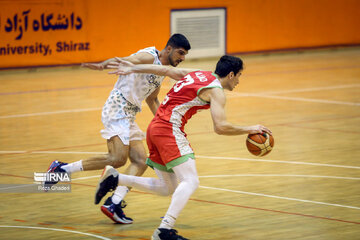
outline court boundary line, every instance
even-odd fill
[[[350,84],[346,85],[340,85],[319,87],[298,89],[293,89],[281,91],[274,91],[255,93],[248,93],[232,92],[227,98],[244,97],[255,97],[275,99],[283,100],[287,100],[307,102],[329,104],[343,105],[356,106],[360,106],[360,103],[353,102],[339,101],[330,100],[322,99],[316,99],[295,97],[291,97],[271,95],[272,94],[279,94],[297,92],[320,91],[338,89],[343,88],[347,88],[360,87],[360,84]],[[101,110],[101,107],[97,107],[95,108],[71,109],[66,110],[52,111],[33,113],[18,114],[10,115],[6,115],[0,116],[0,119],[7,119],[12,118],[27,117],[58,114],[69,113],[85,112],[90,111]]]
[[[230,175],[211,175],[199,176],[199,178],[210,178],[229,177],[290,177],[309,178],[323,178],[334,179],[353,180],[360,180],[360,178],[352,177],[333,176],[315,175],[301,175],[293,174],[295,175],[289,174],[234,174]],[[94,178],[98,178],[102,175],[94,175],[92,176],[82,177],[70,179],[73,180],[84,180]]]
[[[288,164],[309,165],[315,166],[330,167],[344,168],[355,169],[360,169],[360,166],[341,165],[333,164],[316,163],[310,162],[288,161],[281,160],[261,159],[242,158],[232,157],[222,157],[210,156],[196,155],[195,158],[221,159],[239,161],[247,161],[260,162],[275,163]],[[106,154],[106,152],[84,152],[70,151],[66,152],[54,151],[13,151],[0,150],[0,154]]]
[[[348,205],[336,204],[310,200],[302,199],[287,197],[258,193],[244,191],[221,188],[212,187],[204,186],[200,185],[199,188],[211,189],[216,190],[228,192],[238,193],[247,195],[251,195],[265,197],[293,201],[316,204],[322,205],[339,207],[360,210],[360,207],[350,206]],[[73,180],[84,180],[98,177],[101,175],[94,175],[96,176],[91,176],[72,179]],[[291,177],[295,176],[297,177],[301,177],[308,176],[306,177],[311,177],[314,175],[288,175],[286,177]],[[235,177],[238,175],[227,175],[227,177]],[[208,178],[209,176],[203,176],[199,176],[199,178]],[[314,176],[316,177],[320,177],[324,178],[327,176]],[[360,180],[360,178],[355,178],[357,179],[349,179],[352,180]],[[223,175],[218,175],[219,178],[223,177]],[[283,175],[274,175],[277,176],[285,176]],[[209,177],[214,177],[216,176],[211,176]],[[343,179],[345,178],[337,177]],[[255,175],[258,176],[260,175]]]
[[[259,193],[249,192],[244,191],[221,188],[202,186],[201,185],[198,187],[202,188],[211,189],[215,190],[231,192],[249,195],[251,195],[280,199],[294,201],[309,203],[316,204],[331,206],[347,208],[353,209],[360,210],[360,207],[350,206],[346,205],[329,203],[302,199],[272,195]],[[261,177],[301,177],[324,178],[344,179],[351,180],[360,180],[360,178],[339,177],[335,176],[328,176],[306,175],[290,175],[268,174],[236,174],[234,175],[217,175],[203,176],[199,176],[199,178],[211,178],[220,177],[220,178],[225,176],[228,177],[233,177],[242,176],[246,177],[250,176]],[[90,176],[77,178],[72,179],[72,181],[83,180],[85,180],[93,178],[97,178],[101,175],[92,175],[94,176]],[[1,175],[6,175],[4,174],[0,174]]]
[[[41,227],[27,226],[7,225],[0,225],[0,228],[15,228],[32,229],[43,230],[54,231],[65,232],[74,233],[82,235],[84,235],[100,239],[107,240],[112,240],[109,238],[93,234],[81,232],[80,231],[68,230],[64,229],[50,228]]]
[[[317,166],[330,167],[345,168],[356,169],[360,169],[360,166],[339,165],[333,164],[328,164],[316,163],[308,162],[288,161],[281,160],[261,159],[254,159],[246,158],[226,157],[215,157],[209,156],[195,155],[195,158],[201,158],[218,159],[222,159],[238,161],[250,161],[259,162],[278,163],[290,164],[309,165]]]
[[[290,212],[278,210],[261,208],[257,207],[252,207],[234,204],[223,203],[206,200],[192,199],[191,197],[190,200],[200,202],[210,203],[215,204],[229,206],[238,207],[247,209],[264,211],[278,213],[292,215],[306,217],[318,219],[321,219],[333,221],[348,223],[356,224],[360,224],[360,222],[351,221],[339,219],[318,216],[306,214]]]
[[[360,180],[360,178],[352,177],[333,176],[315,175],[307,175],[289,174],[235,174],[231,175],[216,175],[198,176],[201,178],[208,178],[227,177],[290,177],[309,178],[323,178],[334,179],[353,180]],[[101,176],[99,175],[98,175],[99,177]]]
[[[360,103],[354,102],[339,101],[322,99],[303,98],[301,97],[291,97],[272,95],[265,94],[249,93],[234,93],[234,97],[233,95],[232,98],[237,97],[257,97],[274,99],[285,100],[297,101],[304,102],[319,103],[328,104],[343,105],[356,106],[360,106]]]
[[[360,207],[338,204],[329,203],[317,201],[287,197],[258,193],[244,191],[221,188],[212,187],[204,186],[200,185],[199,188],[211,189],[216,190],[230,192],[238,193],[242,194],[259,196],[264,197],[280,199],[285,200],[302,202],[323,205],[332,206],[360,210]],[[356,180],[360,180],[360,178],[349,178],[345,177],[327,176],[305,175],[282,175],[270,174],[272,175],[266,174],[242,174],[238,175],[237,174],[233,175],[219,175],[203,176],[199,176],[199,178],[214,178],[218,177],[221,178],[225,176],[228,177],[235,177],[242,176],[246,177],[250,176],[261,177],[300,177],[321,178],[332,178],[337,179]],[[94,176],[83,177],[72,179],[73,180],[83,180],[100,177],[100,175],[96,175]]]
[[[248,195],[258,196],[272,198],[285,200],[301,202],[322,205],[338,207],[353,209],[360,210],[360,207],[351,206],[345,205],[328,203],[316,201],[300,199],[296,198],[284,197],[266,194],[257,193],[244,191],[227,189],[223,188],[210,187],[206,186],[199,186],[199,188],[209,189],[222,191],[229,192],[238,193]]]
[[[332,167],[343,168],[356,169],[360,169],[360,166],[340,165],[334,164],[330,164],[316,163],[310,162],[288,161],[281,160],[261,159],[240,158],[234,157],[222,157],[210,156],[196,155],[195,158],[221,159],[239,161],[249,161],[258,162],[279,163],[288,164],[309,165],[315,166]],[[106,154],[106,152],[84,152],[70,151],[66,152],[54,151],[13,151],[0,150],[0,154]]]
[[[113,84],[108,84],[108,85],[90,86],[75,87],[67,88],[63,88],[47,89],[31,90],[27,91],[9,92],[0,92],[0,96],[13,95],[31,94],[38,93],[57,92],[67,91],[78,90],[84,90],[98,88],[113,88]]]
[[[98,107],[94,108],[88,108],[78,109],[62,110],[56,111],[42,112],[34,113],[20,114],[10,115],[0,116],[0,119],[19,118],[22,117],[30,117],[37,116],[50,115],[68,113],[76,113],[94,111],[98,111],[102,109],[101,107]]]
[[[296,213],[283,211],[270,209],[266,209],[254,207],[245,206],[236,204],[231,204],[220,202],[218,202],[198,199],[189,198],[193,201],[204,202],[221,205],[238,207],[243,208],[257,210],[280,213],[284,214],[301,216],[315,218],[328,220],[342,222],[356,224],[360,224],[360,222],[351,221],[339,219],[323,217],[320,216],[310,215],[300,213]],[[0,173],[0,175],[24,178],[32,178],[30,177],[20,176],[16,175],[4,174]],[[72,184],[83,186],[91,187],[95,187],[94,185],[75,183]],[[150,193],[133,190],[131,191],[133,192],[142,194],[146,194],[155,195],[151,193]]]
[[[307,92],[318,91],[331,90],[338,89],[349,88],[360,87],[360,84],[344,84],[342,85],[326,86],[320,87],[304,88],[296,89],[292,89],[276,91],[270,91],[255,93],[258,94],[277,94],[290,93]]]

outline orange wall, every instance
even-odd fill
[[[298,48],[337,45],[345,45],[360,44],[360,1],[356,0],[187,0],[176,1],[158,0],[134,0],[130,1],[118,0],[42,0],[32,1],[15,0],[11,1],[0,1],[0,68],[47,65],[72,64],[91,61],[99,61],[115,56],[125,56],[143,47],[154,45],[162,49],[170,34],[170,9],[227,7],[227,53],[233,53]],[[46,29],[46,17],[52,14],[53,18],[49,20],[52,26],[57,22],[64,23],[68,19],[68,25],[67,29],[34,30],[34,20],[41,24],[41,16],[44,15]],[[77,43],[87,43],[88,49],[69,51],[59,51],[58,42]],[[30,52],[30,46],[37,47],[40,43],[51,48],[51,53]],[[25,31],[25,16],[22,12],[30,10],[27,15],[28,23]],[[18,14],[18,24],[15,30],[14,15]],[[21,39],[15,40],[20,33],[20,25],[23,31]],[[74,25],[79,24],[78,17],[81,21],[81,29],[76,29]],[[9,29],[10,25],[9,20],[12,24],[12,31],[6,32],[5,28]],[[71,26],[71,13],[74,17]],[[27,45],[27,53],[23,52]]]

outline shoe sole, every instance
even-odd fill
[[[108,217],[113,221],[116,223],[123,224],[131,224],[134,222],[123,222],[115,220],[112,213],[107,210],[109,209],[105,208],[107,207],[101,206],[101,211]]]
[[[113,176],[115,179],[118,175],[118,173],[111,165],[110,167],[109,165],[105,167],[99,181],[97,186],[96,189],[95,200],[95,204],[98,204],[105,195],[103,196],[99,199],[97,199],[97,196],[102,183],[110,176]]]
[[[160,232],[156,230],[155,230],[154,234],[151,236],[151,240],[161,240],[161,238],[159,236]],[[179,235],[176,235],[176,239],[178,239],[191,240],[186,238],[185,238]],[[166,239],[168,239],[167,237]]]

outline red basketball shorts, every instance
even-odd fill
[[[194,154],[189,142],[186,137],[186,134],[178,127],[171,124],[171,123],[160,120],[154,120],[150,124],[147,130],[147,136],[146,138],[149,151],[149,157],[147,160],[147,164],[152,167],[164,171],[172,172],[171,168],[176,166],[188,160],[189,156],[194,159]]]

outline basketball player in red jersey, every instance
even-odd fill
[[[121,60],[117,63],[113,63],[112,68],[117,68],[113,73],[120,75],[134,73],[150,73],[163,76],[168,76],[178,81],[168,93],[158,109],[154,118],[147,129],[147,143],[149,150],[149,157],[146,163],[155,170],[158,178],[147,178],[120,174],[110,166],[106,167],[99,182],[96,192],[96,199],[100,199],[105,196],[108,191],[115,189],[118,184],[137,188],[141,190],[150,191],[160,195],[172,195],[172,200],[167,212],[160,225],[154,232],[152,236],[153,240],[180,240],[185,238],[177,234],[177,231],[173,229],[176,219],[193,193],[199,187],[199,181],[195,163],[194,153],[184,132],[184,127],[188,120],[200,109],[210,109],[215,131],[217,134],[230,135],[252,134],[265,132],[272,134],[269,129],[261,125],[247,126],[239,126],[227,122],[224,108],[226,99],[223,89],[232,91],[239,82],[239,78],[243,69],[243,61],[239,58],[225,55],[218,61],[215,72],[176,68],[166,66],[146,65],[137,65]]]

